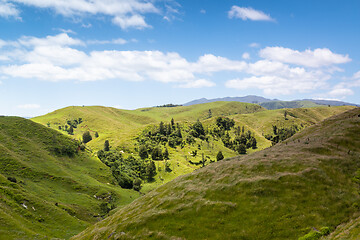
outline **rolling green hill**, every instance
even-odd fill
[[[140,195],[134,191],[121,189],[118,185],[113,184],[114,180],[107,168],[96,158],[91,157],[85,152],[78,151],[78,142],[66,136],[32,121],[16,117],[0,117],[0,239],[33,239],[68,238],[82,230],[91,224],[96,222],[113,207],[127,204]]]
[[[32,119],[33,121],[47,125],[54,129],[64,128],[67,121],[81,118],[81,122],[74,130],[74,139],[80,139],[85,131],[90,131],[94,138],[86,145],[92,149],[94,156],[99,149],[103,149],[105,140],[109,140],[112,149],[119,151],[126,156],[136,156],[139,145],[137,138],[144,130],[151,126],[157,126],[161,120],[168,124],[173,117],[180,126],[185,140],[189,133],[189,127],[199,118],[207,131],[212,133],[218,116],[226,116],[235,120],[235,127],[228,133],[233,140],[235,136],[234,129],[238,127],[245,127],[245,132],[250,131],[257,141],[257,149],[249,148],[246,152],[250,153],[264,149],[273,144],[265,136],[273,133],[273,124],[280,128],[290,128],[295,126],[300,130],[324,119],[352,108],[351,106],[333,107],[322,107],[307,109],[294,109],[266,110],[255,104],[235,102],[214,102],[183,107],[158,107],[133,110],[123,110],[112,108],[96,106],[88,107],[69,107]],[[172,172],[164,172],[166,161],[155,161],[158,172],[154,181],[150,184],[144,181],[142,191],[146,192],[181,175],[191,172],[201,166],[189,162],[198,163],[202,162],[203,154],[211,161],[215,161],[218,152],[221,151],[225,157],[234,157],[239,153],[224,146],[221,138],[208,133],[207,141],[196,138],[194,143],[170,148],[167,142],[160,144],[163,149],[167,147],[171,160],[166,162],[171,165]],[[191,155],[195,151],[199,153],[195,156]],[[99,138],[94,137],[97,131]],[[64,130],[58,131],[67,134]],[[283,116],[287,112],[286,118]]]
[[[360,197],[359,193],[360,143],[360,109],[356,108],[330,118],[307,128],[283,142],[272,147],[250,155],[223,160],[180,177],[154,190],[121,209],[111,216],[87,229],[71,239],[299,239],[319,239],[308,237],[312,235],[322,235],[334,230],[337,225],[347,222],[359,212]]]

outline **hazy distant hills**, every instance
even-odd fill
[[[212,102],[223,101],[232,101],[248,103],[253,103],[261,105],[261,106],[270,110],[276,109],[289,108],[315,107],[324,105],[337,106],[349,105],[350,106],[360,106],[360,105],[341,101],[329,100],[320,100],[308,99],[288,101],[284,101],[276,99],[268,99],[260,96],[252,95],[241,97],[229,97],[210,99],[203,98],[191,101],[182,105],[187,106],[193,105]]]

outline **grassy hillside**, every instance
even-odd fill
[[[214,103],[201,104],[184,107],[161,107],[132,110],[123,110],[98,106],[88,107],[71,107],[65,108],[31,120],[50,126],[53,130],[64,125],[69,120],[82,118],[82,122],[74,130],[74,138],[79,140],[85,131],[89,130],[94,138],[87,144],[96,156],[96,151],[103,148],[105,140],[109,140],[112,149],[122,151],[124,155],[132,155],[137,156],[137,150],[139,146],[136,139],[147,127],[158,125],[161,120],[168,124],[173,117],[183,130],[184,140],[188,134],[188,128],[199,118],[206,129],[210,130],[214,128],[217,116],[226,116],[235,120],[235,127],[245,127],[245,132],[251,131],[257,142],[257,148],[246,150],[250,153],[269,147],[272,143],[263,136],[272,133],[274,124],[278,127],[289,128],[296,125],[300,129],[320,121],[328,117],[342,112],[352,108],[347,106],[337,107],[323,107],[307,109],[286,109],[267,111],[257,105],[253,104],[234,102],[212,102]],[[165,161],[157,161],[156,166],[158,170],[154,181],[149,184],[144,182],[142,191],[146,192],[181,175],[191,172],[201,166],[190,164],[189,160],[195,163],[202,161],[202,154],[211,160],[206,162],[215,161],[217,153],[221,150],[225,157],[232,157],[237,155],[238,153],[224,146],[221,138],[209,135],[208,141],[196,139],[194,143],[180,147],[172,148],[166,144],[161,148],[168,147],[172,172],[165,172]],[[229,133],[233,140],[235,136],[233,128]],[[194,151],[199,151],[195,157],[190,154]],[[99,135],[98,139],[94,137],[96,131]],[[287,114],[285,119],[284,115],[285,110]],[[59,132],[67,134],[64,130]]]
[[[323,229],[332,231],[336,226],[349,220],[359,209],[360,200],[358,175],[357,171],[360,167],[360,109],[358,108],[333,117],[305,129],[284,142],[259,152],[218,162],[175,179],[127,205],[111,216],[87,229],[72,239],[297,239],[313,231]]]
[[[46,115],[34,118],[31,120],[45,125],[49,123],[52,128],[57,129],[59,125],[64,125],[67,120],[81,118],[85,121],[75,131],[75,137],[79,139],[84,131],[89,130],[93,133],[98,132],[100,137],[90,142],[90,146],[98,149],[102,147],[105,140],[108,139],[113,146],[133,147],[130,141],[148,124],[157,124],[161,121],[169,122],[173,118],[178,122],[194,121],[207,119],[212,116],[224,116],[236,114],[242,114],[251,113],[259,111],[265,111],[262,107],[252,104],[233,102],[217,102],[190,106],[145,108],[134,110],[123,110],[114,108],[97,106],[83,107],[78,107],[74,106],[60,109]],[[211,110],[211,116],[209,116],[209,110]]]
[[[98,159],[90,157],[86,152],[78,151],[78,143],[70,138],[49,128],[25,119],[14,117],[0,117],[0,239],[31,239],[68,238],[93,223],[98,221],[111,207],[127,204],[140,195],[134,191],[125,190],[113,184],[114,180],[107,168]]]
[[[269,110],[281,109],[286,108],[304,108],[319,107],[323,105],[317,104],[311,101],[302,100],[300,101],[274,101],[261,103],[260,105],[265,108]]]
[[[349,222],[342,224],[336,228],[336,230],[328,236],[323,238],[323,240],[355,240],[360,239],[360,217],[356,217],[358,218],[351,219]]]

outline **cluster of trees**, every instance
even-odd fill
[[[246,154],[248,148],[257,149],[257,142],[253,132],[249,131],[245,131],[244,125],[242,128],[239,126],[234,129],[235,136],[233,139],[230,135],[229,132],[234,128],[235,124],[234,120],[227,117],[218,117],[216,120],[216,124],[217,128],[214,128],[212,131],[213,136],[220,138],[223,142],[224,146],[237,152],[240,154]]]
[[[275,144],[281,141],[283,141],[292,136],[301,129],[296,125],[293,125],[287,128],[284,127],[280,128],[275,125],[273,125],[273,133],[271,134],[267,134],[266,133],[265,138],[273,142],[273,144]]]
[[[139,191],[141,188],[142,180],[152,180],[156,173],[156,167],[153,161],[146,161],[142,159],[135,158],[134,156],[129,156],[126,158],[119,152],[115,150],[110,150],[108,142],[104,144],[104,150],[98,150],[97,155],[102,162],[111,169],[112,174],[116,180],[119,185],[123,188],[129,189],[133,188],[135,190]]]
[[[139,156],[143,159],[147,159],[150,155],[153,160],[158,160],[169,159],[169,154],[168,149],[163,147],[167,142],[170,147],[174,148],[183,143],[183,138],[180,125],[175,123],[173,118],[169,124],[165,124],[164,122],[160,122],[158,126],[152,126],[144,130],[137,139],[138,143],[138,150]]]
[[[76,118],[78,119],[67,120],[66,124],[63,126],[58,126],[58,129],[61,130],[68,132],[68,134],[73,135],[74,133],[74,129],[78,127],[77,126],[83,122],[82,118]]]
[[[158,107],[177,107],[182,106],[184,105],[170,104],[163,104],[165,105],[155,106]]]

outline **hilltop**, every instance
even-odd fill
[[[245,156],[223,160],[180,177],[162,186],[124,207],[114,214],[77,235],[72,239],[212,239],[297,239],[306,235],[325,235],[334,230],[336,226],[349,220],[358,212],[360,197],[358,190],[359,186],[360,151],[360,109],[356,108],[330,118],[307,128],[281,143],[262,151]]]
[[[113,177],[106,167],[96,158],[92,157],[85,151],[80,151],[78,142],[54,130],[26,119],[15,117],[0,117],[0,239],[33,239],[68,238],[101,219],[114,207],[126,205],[139,196],[137,192],[120,188],[114,181]]]

